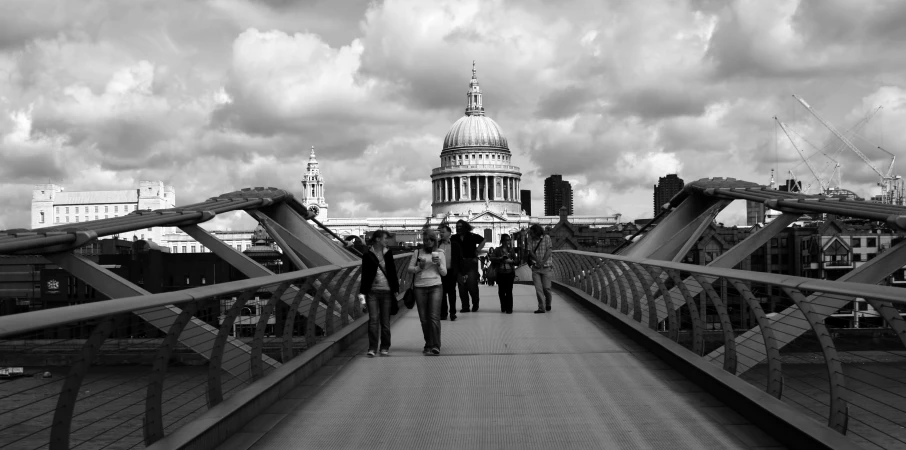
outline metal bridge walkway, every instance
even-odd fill
[[[533,287],[516,284],[514,314],[500,314],[495,287],[481,286],[481,309],[476,313],[460,314],[457,322],[442,321],[442,355],[422,356],[423,343],[417,312],[404,310],[392,327],[393,341],[390,357],[365,358],[366,341],[358,342],[217,448],[221,449],[436,448],[464,449],[479,448],[691,448],[750,449],[782,448],[779,443],[573,300],[555,293],[553,312],[543,315],[533,314],[536,304]]]

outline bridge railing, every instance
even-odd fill
[[[554,251],[554,279],[581,290],[603,303],[610,312],[627,316],[683,345],[692,352],[794,406],[807,415],[846,435],[865,448],[895,448],[906,447],[906,335],[903,318],[906,307],[902,288],[839,282],[730,269],[722,269],[656,260],[574,251]],[[831,326],[837,312],[854,304],[865,322],[874,322],[871,329],[844,329]],[[859,312],[864,304],[871,305],[869,312]]]
[[[256,382],[321,340],[358,320],[364,313],[357,299],[361,274],[361,263],[352,262],[159,294],[102,301],[0,317],[0,366],[23,366],[24,376],[5,378],[0,371],[0,447],[21,449],[144,448]],[[402,275],[412,253],[395,256],[401,284],[411,279]]]

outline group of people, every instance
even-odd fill
[[[442,225],[436,230],[425,230],[422,235],[422,245],[417,249],[406,270],[412,277],[412,287],[425,341],[423,355],[439,355],[441,346],[441,320],[456,321],[456,291],[458,287],[461,304],[460,313],[478,312],[479,306],[479,262],[478,253],[485,243],[484,237],[473,232],[470,224],[462,219],[455,223],[456,234],[446,225]],[[368,357],[389,355],[391,336],[389,323],[391,306],[400,290],[399,282],[392,252],[385,246],[385,241],[390,235],[386,230],[377,230],[371,236],[363,253],[360,298],[365,304],[369,315],[368,332],[369,342]],[[551,311],[551,289],[550,280],[552,264],[551,241],[539,224],[533,224],[529,229],[529,235],[521,252],[514,247],[511,235],[501,235],[500,246],[488,252],[488,259],[495,267],[501,313],[513,314],[513,289],[516,268],[523,262],[530,265],[538,303],[537,315]]]

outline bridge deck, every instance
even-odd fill
[[[423,357],[421,332],[416,310],[408,311],[392,326],[393,344],[390,357],[366,358],[366,341],[356,344],[344,355],[333,360],[292,393],[223,444],[221,449],[376,448],[590,448],[781,448],[777,442],[677,372],[571,300],[556,295],[552,313],[535,316],[534,288],[517,285],[514,290],[516,306],[512,315],[500,314],[495,287],[481,287],[481,310],[476,313],[460,314],[456,322],[442,321],[442,355]]]

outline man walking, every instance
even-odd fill
[[[457,281],[462,307],[461,312],[465,313],[470,311],[470,302],[472,313],[479,309],[479,292],[478,285],[479,279],[478,266],[479,262],[477,253],[479,249],[483,247],[485,241],[484,237],[472,232],[472,226],[464,220],[458,220],[455,226],[456,232],[452,240],[458,242],[462,256],[459,274]]]
[[[456,321],[456,287],[462,261],[462,255],[459,242],[452,239],[452,231],[448,225],[441,225],[437,228],[440,239],[439,248],[444,251],[446,259],[447,274],[442,276],[443,296],[441,307],[440,315],[441,320],[447,320],[448,316],[450,321]]]
[[[527,248],[530,266],[532,270],[532,279],[535,287],[538,304],[538,309],[533,313],[541,314],[551,310],[551,302],[552,298],[551,285],[552,253],[552,247],[550,237],[546,235],[543,228],[538,224],[532,224],[529,229],[529,238],[527,244]]]

